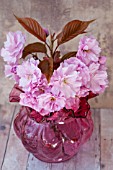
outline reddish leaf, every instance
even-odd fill
[[[59,45],[64,43],[72,39],[78,35],[84,33],[85,30],[91,22],[92,22],[95,20],[87,21],[74,20],[70,22],[65,25],[62,31],[62,32],[57,35],[58,43]]]
[[[87,100],[87,98],[83,97],[81,98],[80,99],[80,104],[78,105],[80,105],[78,110],[74,113],[75,115],[75,117],[79,117],[84,118],[86,117],[90,109],[90,106]]]
[[[41,122],[43,118],[43,116],[38,113],[38,112],[34,110],[30,113],[29,117],[30,115],[30,118],[34,119],[36,122]]]
[[[24,58],[28,55],[32,53],[37,52],[46,53],[47,51],[46,46],[43,44],[39,42],[35,42],[37,43],[33,43],[28,45],[24,48],[22,58]]]
[[[44,42],[46,41],[46,34],[42,27],[40,25],[37,21],[31,18],[20,18],[14,15],[18,21],[28,32],[32,34],[39,39]]]
[[[76,53],[78,52],[74,51],[72,52],[70,52],[64,55],[61,59],[61,61],[65,61],[64,60],[72,57],[76,57]]]
[[[9,95],[9,101],[12,102],[19,102],[20,100],[20,94],[23,93],[22,89],[17,85],[19,84],[15,84],[11,91]]]
[[[54,59],[54,63],[59,63],[61,61],[60,58],[60,51],[56,51],[53,57]]]
[[[53,59],[52,58],[48,58],[48,59],[41,61],[39,65],[38,66],[41,70],[41,71],[46,77],[48,81],[49,82],[53,72]]]
[[[95,97],[99,95],[100,94],[94,94],[94,93],[90,91],[88,97],[87,95],[87,99],[90,99]]]
[[[61,60],[60,55],[60,51],[56,51],[53,57],[54,59],[53,69],[56,70],[60,65]]]

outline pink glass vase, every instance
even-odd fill
[[[43,161],[48,162],[60,162],[68,160],[76,154],[81,146],[83,144],[89,139],[92,133],[93,129],[93,123],[90,110],[87,112],[87,116],[83,118],[78,117],[78,118],[68,116],[65,120],[64,117],[63,117],[58,120],[45,120],[39,123],[34,119],[30,117],[31,110],[27,107],[22,106],[14,121],[14,129],[17,135],[20,139],[27,150],[32,153],[35,157]],[[63,110],[61,114],[62,115],[67,114],[65,109]]]
[[[77,111],[75,113],[72,109],[68,110],[64,108],[57,112],[52,113],[47,117],[42,117],[40,114],[33,110],[27,107],[23,106],[21,108],[14,121],[14,129],[17,135],[20,139],[27,150],[32,153],[35,157],[43,161],[48,162],[60,162],[68,160],[76,154],[81,146],[82,145],[89,139],[93,131],[93,121],[91,115],[90,107],[87,100],[95,96],[96,95],[92,93],[88,93],[90,94],[84,98],[80,98],[80,105]],[[15,84],[9,96],[10,103],[11,102],[19,102],[20,99],[19,96],[22,91],[20,87],[16,84]]]

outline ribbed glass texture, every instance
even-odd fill
[[[20,139],[27,150],[32,153],[35,157],[43,161],[48,162],[60,162],[68,160],[76,154],[81,146],[83,144],[89,139],[92,133],[93,129],[93,122],[91,117],[91,113],[89,110],[87,116],[84,118],[77,118],[69,117],[65,119],[62,121],[45,121],[38,123],[28,115],[30,115],[30,109],[27,107],[21,107],[21,108],[14,121],[14,129],[17,135]]]

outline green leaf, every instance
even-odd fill
[[[24,48],[22,57],[23,59],[28,55],[32,53],[38,52],[45,53],[47,52],[46,46],[43,44],[39,42],[35,42],[37,43],[33,43],[28,45]]]
[[[49,83],[51,77],[53,73],[53,59],[52,58],[48,58],[40,62],[38,66],[41,70],[41,71],[46,77]]]
[[[76,57],[77,52],[75,51],[71,52],[69,52],[66,54],[61,58],[61,62],[62,62],[66,59],[68,59],[72,57]]]
[[[70,22],[65,25],[62,31],[58,34],[56,38],[58,39],[58,45],[62,44],[72,39],[78,35],[81,34],[85,33],[85,29],[87,28],[89,24],[93,22],[95,20],[86,21],[74,20]]]
[[[40,40],[44,42],[46,41],[46,34],[42,27],[40,25],[37,21],[31,18],[20,18],[14,15],[15,17],[22,26],[30,33],[36,37]]]

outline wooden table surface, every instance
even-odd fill
[[[92,114],[94,121],[94,131],[92,136],[88,142],[82,146],[78,154],[74,156],[71,160],[61,163],[48,163],[42,162],[38,160],[31,154],[26,151],[20,141],[15,134],[13,128],[13,120],[15,116],[19,109],[19,107],[10,104],[6,104],[6,106],[1,106],[0,109],[0,160],[0,164],[1,170],[113,170],[113,110],[109,109],[94,109],[92,110]]]

